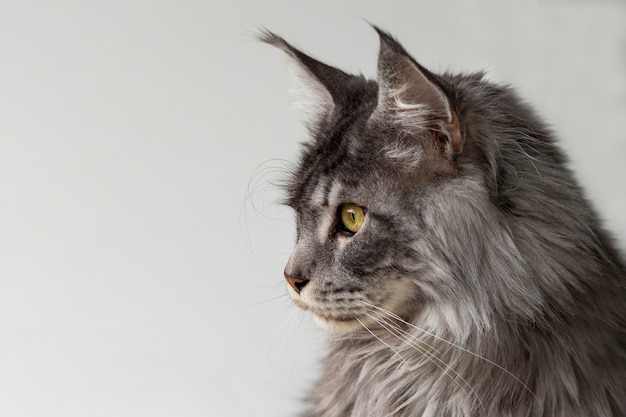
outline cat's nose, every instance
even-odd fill
[[[301,278],[290,274],[285,271],[284,274],[286,280],[291,287],[299,294],[304,287],[306,286],[309,281],[308,279]]]

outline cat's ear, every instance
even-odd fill
[[[415,124],[436,130],[438,134],[444,134],[449,152],[456,153],[461,152],[462,142],[460,126],[457,114],[442,89],[434,82],[435,76],[418,64],[392,36],[380,29],[374,26],[380,37],[380,49],[378,61],[378,81],[379,89],[377,110],[387,115],[394,115],[399,122],[408,125]]]
[[[342,88],[350,78],[348,74],[338,69],[325,64],[307,55],[294,47],[279,36],[264,29],[259,35],[259,39],[284,51],[290,58],[291,68],[295,74],[300,88],[298,92],[302,101],[301,105],[307,112],[311,112],[314,124],[323,120],[333,112],[337,102],[342,96]]]

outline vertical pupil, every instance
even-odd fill
[[[362,208],[358,206],[351,204],[346,204],[341,207],[340,220],[344,227],[352,233],[356,233],[360,229],[363,222],[364,213]]]

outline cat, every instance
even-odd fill
[[[307,142],[286,187],[286,203],[296,212],[297,240],[284,272],[290,296],[298,307],[310,311],[318,324],[330,331],[330,345],[323,371],[308,400],[305,417],[385,416],[458,417],[626,417],[626,268],[620,254],[578,185],[551,132],[513,90],[487,81],[484,74],[436,74],[419,65],[392,35],[374,26],[380,38],[377,81],[349,74],[306,55],[272,32],[263,30],[260,39],[287,52],[309,100],[311,141]]]

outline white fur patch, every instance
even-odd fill
[[[315,123],[331,114],[334,109],[335,103],[330,93],[323,84],[295,59],[290,59],[288,67],[294,81],[293,85],[288,90],[299,98],[293,104],[294,108],[303,110],[306,113],[310,123]]]
[[[338,180],[336,180],[332,182],[328,194],[327,202],[328,201],[330,207],[337,207],[337,205],[343,202],[339,201],[339,200],[342,187]]]
[[[327,180],[321,181],[318,184],[312,196],[312,204],[321,209],[321,214],[318,219],[317,232],[318,241],[323,244],[328,240],[329,233],[335,221],[336,211],[335,213],[336,201],[336,197],[340,186],[337,181],[333,181],[330,185],[330,190],[328,190],[328,184]],[[325,203],[327,203],[328,207],[324,207]]]
[[[423,158],[423,153],[421,149],[417,147],[413,147],[403,146],[399,141],[394,141],[385,145],[383,149],[385,156],[402,164],[411,169],[417,168],[420,164]]]
[[[330,331],[334,333],[344,333],[353,332],[358,330],[362,330],[362,325],[357,320],[349,321],[340,321],[327,319],[323,317],[313,314],[313,319],[316,324],[323,329]]]
[[[311,195],[311,204],[316,207],[322,207],[326,201],[327,185],[329,180],[325,177],[321,177]]]

